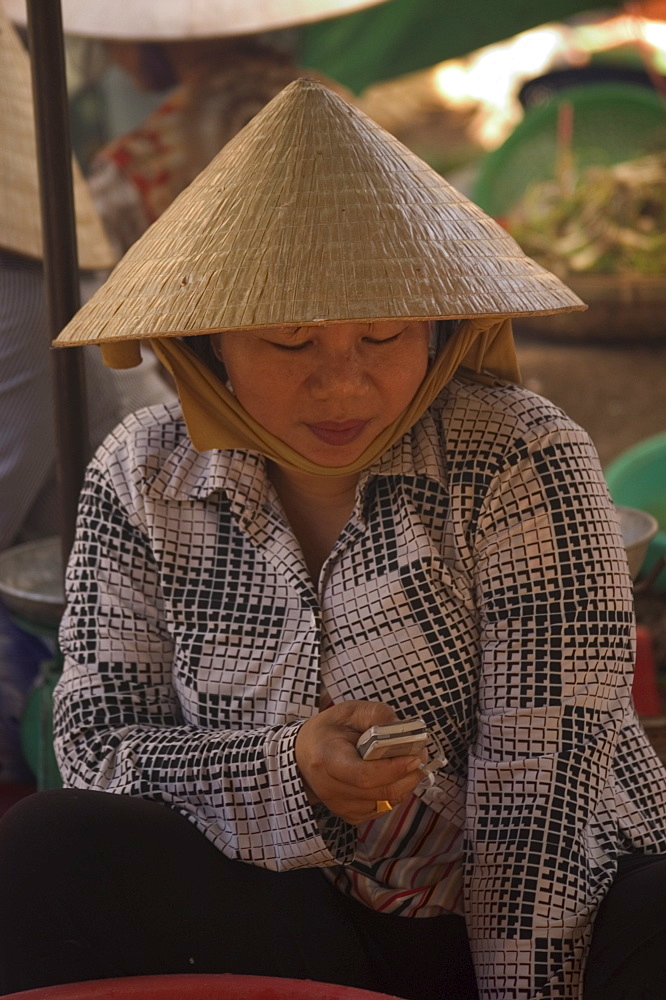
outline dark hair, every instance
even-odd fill
[[[218,359],[213,350],[211,340],[211,335],[197,335],[187,336],[181,339],[213,373],[224,381],[228,380],[226,370],[222,362]]]
[[[454,334],[460,325],[461,321],[456,319],[435,320],[435,354],[438,354],[441,349],[444,345]]]

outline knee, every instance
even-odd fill
[[[71,789],[59,789],[33,793],[20,800],[0,820],[0,878],[8,870],[16,870],[23,867],[34,868],[41,860],[49,862],[54,856],[59,857],[71,850],[80,836],[82,827],[81,812],[82,797],[92,794]]]

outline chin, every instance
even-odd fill
[[[315,453],[312,449],[299,452],[310,461],[329,468],[343,467],[352,463],[360,457],[367,446],[367,443],[360,448],[358,447],[352,448],[342,448],[335,446],[325,447]]]

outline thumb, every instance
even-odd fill
[[[336,722],[347,727],[355,732],[360,734],[371,727],[377,725],[389,725],[399,720],[395,710],[385,703],[366,701],[350,701],[335,706],[330,710],[337,713]]]

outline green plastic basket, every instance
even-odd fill
[[[605,475],[611,495],[615,503],[644,510],[653,516],[659,524],[659,530],[650,543],[642,569],[644,576],[662,556],[666,558],[666,432],[645,439],[627,450],[611,462],[605,471]],[[659,575],[654,584],[656,589],[666,593],[666,567]]]
[[[558,107],[565,100],[573,105],[573,129],[572,150],[576,169],[597,165],[606,166],[666,149],[666,104],[657,93],[643,86],[621,83],[599,83],[568,88],[559,92],[546,104],[529,109],[520,123],[500,147],[486,156],[480,165],[472,194],[473,200],[490,215],[501,218],[524,196],[524,192],[532,183],[555,178],[556,169],[556,144]]]

